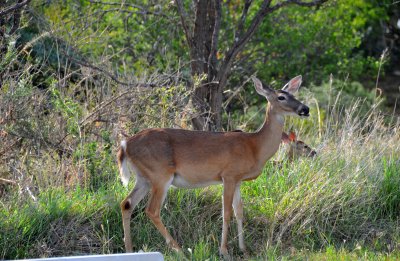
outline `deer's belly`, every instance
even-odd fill
[[[207,186],[220,184],[223,182],[219,180],[206,180],[194,182],[184,178],[182,175],[177,174],[176,173],[172,182],[172,185],[179,188],[196,188],[207,187]]]

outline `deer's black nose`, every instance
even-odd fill
[[[304,105],[300,107],[298,111],[298,115],[301,116],[303,116],[308,117],[309,115],[309,108],[306,106]]]

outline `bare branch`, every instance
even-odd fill
[[[123,6],[127,6],[143,10],[147,10],[144,7],[134,4],[123,2],[107,2],[92,0],[88,1],[93,4],[110,5],[117,5],[123,7]]]
[[[13,25],[11,29],[10,28],[9,35],[10,35],[14,34],[18,29],[20,24],[20,20],[21,16],[22,8],[21,8],[14,10]],[[17,4],[19,4],[23,2],[23,0],[18,0]]]
[[[2,178],[0,178],[0,183],[5,183],[14,184],[18,183],[16,181]]]
[[[242,34],[244,29],[244,24],[246,20],[249,8],[250,8],[252,1],[253,0],[246,0],[244,5],[243,10],[239,23],[237,27],[237,32],[236,30],[235,38],[239,38]]]
[[[259,10],[253,19],[250,26],[240,39],[236,39],[232,47],[227,51],[223,64],[222,64],[218,74],[218,80],[223,87],[226,82],[228,73],[232,63],[237,54],[242,50],[245,45],[249,40],[256,30],[262,21],[265,16],[270,12],[269,5],[270,7],[271,0],[265,0],[262,4]]]
[[[119,99],[123,97],[128,94],[133,93],[138,91],[136,90],[129,90],[124,92],[123,92],[116,96],[111,97],[111,99],[101,102],[93,111],[82,120],[79,123],[80,126],[85,126],[90,118],[92,117],[100,111],[114,102]]]
[[[318,6],[328,1],[329,0],[315,0],[310,2],[306,2],[299,0],[286,0],[275,5],[269,9],[272,12],[277,10],[285,6],[291,5],[291,4],[305,7],[309,7]]]
[[[16,140],[10,145],[5,148],[1,151],[0,152],[0,157],[4,155],[6,155],[6,153],[8,153],[11,149],[16,147],[18,143],[21,143],[22,142],[22,138],[19,138]]]
[[[25,0],[12,6],[7,8],[0,11],[0,16],[6,15],[14,11],[23,7],[28,4],[31,0]]]
[[[104,5],[115,6],[119,6],[119,8],[117,9],[104,10],[104,12],[117,11],[122,11],[120,12],[139,14],[145,15],[147,14],[158,15],[167,16],[161,12],[155,12],[151,11],[146,8],[145,7],[134,4],[132,4],[124,2],[105,2],[93,0],[90,0],[90,3],[95,4]],[[130,7],[140,10],[136,12],[135,12],[123,9],[121,9],[125,7]]]
[[[301,6],[309,7],[321,5],[329,0],[315,0],[310,2],[306,2],[299,0],[287,0],[270,7],[271,0],[265,0],[262,4],[259,10],[256,15],[253,19],[250,26],[241,38],[236,39],[233,45],[226,54],[224,62],[220,70],[218,79],[223,86],[227,79],[227,74],[232,63],[237,54],[242,50],[245,45],[249,40],[256,30],[266,15],[275,11],[280,8],[291,4],[295,4]]]
[[[155,13],[150,11],[144,10],[140,10],[136,11],[123,9],[119,8],[109,8],[111,9],[104,10],[100,10],[95,12],[94,14],[101,13],[103,14],[112,12],[127,13],[133,15],[131,14],[148,15],[155,15],[164,17],[168,17],[168,16],[162,13]]]
[[[104,74],[118,84],[125,85],[123,86],[143,87],[154,87],[155,85],[151,83],[150,84],[140,83],[128,83],[120,81],[116,76],[104,69],[96,66],[90,63],[80,60],[77,59],[68,54],[63,50],[61,50],[64,55],[69,59],[82,66],[90,68],[100,72]]]
[[[192,40],[192,36],[191,36],[189,28],[187,24],[187,15],[185,11],[181,0],[176,0],[177,9],[180,16],[181,21],[182,25],[186,38],[188,45],[191,49],[192,43],[191,45]]]

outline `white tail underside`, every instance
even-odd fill
[[[126,156],[126,150],[127,144],[126,140],[122,140],[124,141],[121,141],[121,147],[125,155],[121,164],[120,170],[121,180],[124,186],[127,187],[128,185],[131,174],[131,171],[128,164],[129,164],[128,159]]]

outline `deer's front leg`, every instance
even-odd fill
[[[240,184],[237,184],[235,190],[233,200],[233,208],[237,223],[238,234],[239,242],[239,247],[242,252],[246,254],[246,248],[244,243],[243,226],[243,203],[241,197],[240,188]]]
[[[224,258],[229,259],[230,259],[227,248],[227,238],[229,227],[230,218],[232,213],[232,206],[234,194],[235,193],[236,183],[232,181],[229,181],[224,179],[223,182],[223,221],[222,236],[220,249],[220,253]]]

